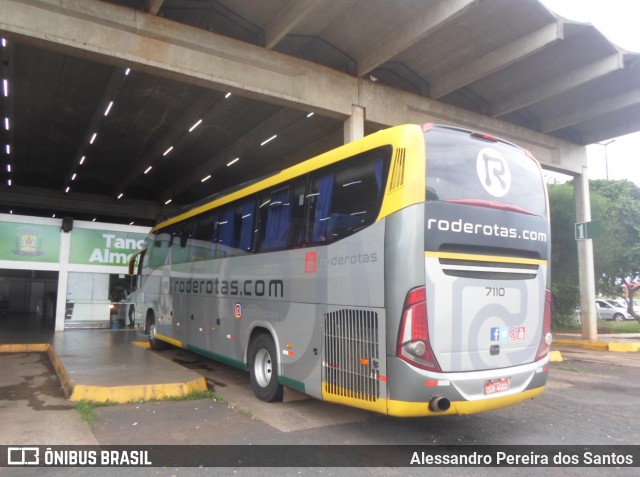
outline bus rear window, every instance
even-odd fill
[[[486,141],[463,130],[435,127],[425,133],[426,151],[426,174],[427,200],[460,201],[472,204],[489,203],[503,206],[509,210],[518,210],[541,217],[546,217],[546,204],[543,180],[538,165],[519,148],[501,141]]]

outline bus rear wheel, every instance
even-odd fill
[[[257,397],[262,400],[268,402],[282,401],[283,395],[283,387],[278,381],[277,368],[278,370],[277,355],[274,343],[271,337],[266,334],[259,334],[252,342],[250,347],[249,366],[250,379],[253,390]]]

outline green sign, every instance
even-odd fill
[[[103,265],[126,266],[131,255],[144,246],[144,241],[146,234],[138,233],[74,228],[71,234],[71,242],[69,262],[75,264]]]
[[[59,260],[60,238],[60,227],[51,225],[34,225],[18,223],[4,222],[0,222],[0,259],[4,260],[8,260],[32,262],[50,262],[57,263]]]

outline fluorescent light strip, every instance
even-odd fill
[[[7,46],[7,42],[5,38],[2,38],[1,41],[2,47],[6,47]]]
[[[211,175],[207,175],[207,176],[201,179],[201,181],[202,183],[207,181],[208,180],[212,177]]]
[[[12,172],[11,168],[11,164],[7,164],[6,168],[7,172],[10,172],[8,173]]]
[[[240,159],[241,158],[237,157],[231,161],[228,164],[227,162],[227,167],[232,165],[239,161]]]
[[[308,113],[306,117],[308,118],[312,117],[315,113],[313,112],[309,112],[311,113]]]
[[[97,133],[93,133],[93,134],[89,142],[89,144],[93,144],[95,140],[97,137]]]
[[[202,119],[200,119],[189,128],[188,132],[191,132],[196,128],[202,123]]]
[[[171,203],[172,201],[172,199],[169,199],[163,203],[166,205],[167,205]]]
[[[173,149],[173,146],[170,146],[163,154],[163,156],[165,156],[170,153]]]
[[[122,193],[120,193],[117,197],[117,199],[121,199],[122,198],[124,194]]]
[[[8,155],[12,154],[11,153],[11,148],[10,144],[6,144],[5,148],[7,156]]]
[[[277,138],[277,134],[276,134],[262,142],[260,145],[263,146],[270,142],[276,138]]]
[[[148,166],[148,167],[144,172],[145,175],[152,170],[152,166]]]
[[[74,181],[76,179],[77,175],[78,174],[74,173],[71,178],[71,181]]]
[[[130,68],[126,68],[125,73],[124,71],[125,76],[129,75],[131,71],[131,69]]]
[[[6,117],[4,119],[5,130],[9,131],[10,129],[10,124],[9,119],[10,118]]]
[[[104,116],[107,116],[109,113],[114,103],[113,101],[110,101],[104,113]]]
[[[8,97],[9,93],[9,86],[8,81],[9,80],[5,79],[3,81],[3,88],[4,96],[7,97]]]
[[[86,156],[82,156],[79,162],[79,163],[81,166],[84,162],[86,158]]]
[[[70,187],[68,185],[65,190],[65,193],[68,193],[70,191]]]
[[[225,98],[226,99],[227,99],[231,96],[231,92],[227,92],[229,93],[226,93]]]

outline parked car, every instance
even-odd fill
[[[633,320],[634,318],[627,312],[626,307],[622,306],[618,303],[612,300],[596,299],[596,311],[599,319],[620,321],[627,320]]]

